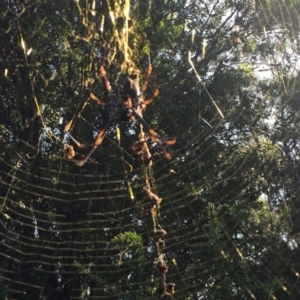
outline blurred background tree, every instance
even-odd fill
[[[299,299],[300,288],[299,279],[299,162],[299,1],[186,1],[144,1],[118,2],[106,0],[32,1],[7,0],[0,3],[0,38],[1,42],[0,69],[0,206],[0,256],[0,299],[160,299],[165,289],[156,265],[159,258],[154,236],[156,225],[150,213],[145,212],[144,193],[147,173],[154,192],[163,199],[159,207],[157,221],[167,232],[163,254],[167,266],[166,283],[175,283],[175,299]],[[144,113],[145,120],[165,138],[176,137],[177,144],[170,148],[173,158],[166,161],[155,144],[149,143],[154,163],[148,172],[130,150],[138,132],[134,123],[120,123],[121,141],[118,145],[115,124],[101,145],[82,168],[66,159],[61,151],[66,143],[65,126],[73,117],[72,135],[81,142],[91,142],[107,116],[105,111],[87,98],[91,90],[101,99],[107,99],[98,71],[100,65],[104,63],[110,80],[115,89],[119,87],[125,47],[144,76],[150,56],[153,70],[146,93],[147,98],[158,86],[160,94]],[[113,19],[117,12],[129,17],[126,24],[120,19]],[[189,54],[201,81],[197,77],[188,58]]]

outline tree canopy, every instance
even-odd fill
[[[299,89],[299,26],[300,0],[272,1],[256,0],[171,0],[159,1],[99,0],[37,1],[5,0],[0,3],[0,134],[2,142],[0,146],[0,299],[202,299],[299,299],[300,291],[298,249],[300,226],[299,197]],[[95,148],[82,167],[76,163],[88,153],[88,149],[78,149],[74,140],[92,145],[97,135],[120,106],[128,119],[133,119],[131,113],[136,107],[130,107],[124,87],[129,75],[129,65],[134,66],[139,84],[142,88],[149,64],[153,66],[143,98],[158,97],[142,111],[144,119],[159,136],[151,135],[144,125],[145,139],[141,144],[148,147],[153,163],[145,166],[132,148],[140,138],[139,119],[123,121],[116,117],[99,147]],[[74,158],[68,159],[64,150],[67,144],[74,147]],[[100,66],[105,69],[112,91],[107,88]],[[169,161],[163,156],[162,146],[173,156]],[[164,141],[176,139],[176,145],[167,145]],[[121,104],[111,103],[116,98]]]

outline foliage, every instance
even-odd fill
[[[121,29],[124,20],[120,17],[114,20],[111,10],[127,1],[1,1],[0,8],[0,138],[0,234],[1,274],[0,299],[159,299],[164,292],[164,280],[157,268],[158,260],[163,258],[167,265],[166,283],[176,283],[175,299],[299,299],[299,233],[300,229],[299,206],[299,62],[299,2],[295,1],[135,1],[130,2],[128,30],[128,45],[119,39],[124,33]],[[169,148],[174,158],[165,161],[154,143],[149,144],[154,163],[151,169],[144,168],[130,150],[138,133],[134,122],[114,124],[101,145],[82,168],[65,158],[61,151],[69,138],[64,131],[65,125],[73,118],[71,134],[81,142],[91,142],[108,117],[107,110],[89,100],[89,92],[93,91],[100,99],[106,101],[105,89],[99,77],[99,66],[103,63],[116,93],[124,77],[122,71],[125,47],[144,76],[150,58],[154,70],[144,97],[149,98],[157,86],[161,92],[145,112],[143,117],[165,138],[176,137],[176,145]],[[147,183],[162,200],[155,216],[145,209],[144,188]],[[167,231],[163,252],[158,248],[155,234],[160,225]],[[201,79],[197,78],[188,60],[188,52]],[[117,125],[121,133],[120,142],[116,136]],[[216,103],[225,117],[217,111]]]

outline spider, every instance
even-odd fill
[[[107,105],[110,109],[108,120],[102,129],[98,133],[94,141],[89,144],[81,144],[69,134],[70,137],[74,142],[77,147],[81,149],[90,147],[91,148],[83,158],[75,163],[79,166],[83,166],[97,148],[102,142],[108,130],[115,121],[132,121],[137,119],[148,134],[151,140],[157,144],[167,159],[171,159],[171,156],[163,145],[162,143],[173,145],[177,140],[162,140],[158,134],[152,129],[144,119],[142,114],[148,104],[152,102],[154,97],[158,96],[158,90],[156,89],[152,98],[148,100],[144,100],[143,94],[147,87],[148,81],[152,71],[151,63],[149,63],[147,72],[142,86],[139,85],[139,75],[140,71],[136,68],[133,62],[128,68],[128,75],[123,85],[123,91],[126,96],[124,101],[121,104],[118,97],[114,92],[107,77],[104,66],[100,66],[99,71],[108,94],[108,100],[105,104],[100,100],[91,92],[89,96],[95,103],[101,106]],[[66,155],[68,159],[72,159],[76,155],[72,145],[66,145],[63,151]]]

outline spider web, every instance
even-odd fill
[[[1,228],[0,298],[9,299],[298,299],[300,266],[298,261],[299,211],[298,188],[299,132],[299,1],[130,1],[39,1],[23,4],[16,1],[5,1],[0,5],[1,37],[4,46],[1,50],[0,124]],[[154,143],[148,143],[154,164],[148,169],[131,151],[140,129],[135,122],[118,122],[108,131],[107,136],[85,165],[80,168],[61,153],[66,141],[64,129],[69,122],[72,135],[82,142],[91,142],[107,118],[106,111],[88,99],[88,91],[92,91],[101,99],[105,99],[105,91],[99,75],[99,65],[104,63],[110,80],[117,92],[129,62],[135,64],[142,74],[146,73],[149,57],[153,64],[153,72],[145,96],[151,95],[158,85],[161,94],[145,111],[144,118],[164,137],[176,137],[177,143],[169,149],[173,160],[167,161]]]

